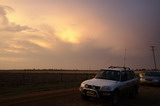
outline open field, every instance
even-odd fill
[[[74,87],[78,87],[83,80],[89,79],[94,77],[98,70],[56,70],[50,69],[46,70],[46,69],[41,70],[37,70],[33,69],[34,70],[29,69],[27,70],[0,70],[0,96],[15,95],[26,93],[37,92],[50,90],[57,89],[70,88]],[[137,74],[140,72],[136,72]]]
[[[78,88],[80,84],[83,80],[89,79],[94,77],[96,71],[84,71],[78,72],[74,70],[70,71],[66,70],[66,71],[33,71],[29,70],[25,71],[16,70],[18,71],[13,71],[9,70],[11,71],[0,71],[0,106],[5,106],[9,105],[16,106],[32,106],[61,105],[75,105],[79,104],[79,106],[102,106],[106,105],[111,106],[110,102],[103,102],[98,100],[84,101],[81,98],[79,94]],[[160,104],[160,87],[144,86],[140,86],[139,92],[139,96],[136,99],[122,98],[122,105],[120,106],[159,106]],[[140,72],[136,72],[137,74]]]
[[[84,73],[82,74],[87,73],[96,73],[100,70],[71,70],[57,69],[26,69],[22,70],[0,70],[0,73]]]
[[[7,97],[0,98],[0,105],[3,106],[9,106],[7,105],[14,106],[111,106],[111,104],[108,100],[104,101],[97,100],[95,99],[87,101],[82,100],[80,94],[78,90],[78,88],[68,88],[70,89],[53,90],[41,92],[37,92],[23,95]],[[160,106],[160,87],[144,86],[140,86],[139,93],[140,91],[140,93],[137,98],[133,99],[125,97],[123,98],[121,98],[121,106]]]
[[[82,81],[86,79],[93,78],[95,74],[95,72],[87,71],[84,72],[84,69],[83,71],[69,70],[61,71],[63,70],[57,71],[59,70],[54,71],[50,71],[46,70],[47,71],[33,70],[13,70],[5,71],[7,70],[2,71],[1,69],[0,74],[0,98],[1,96],[10,95],[16,95],[26,93],[36,92],[49,90],[58,89],[68,88],[75,87],[79,86]]]

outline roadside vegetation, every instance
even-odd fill
[[[86,71],[66,70],[54,70],[50,71],[46,70],[47,71],[33,70],[12,70],[6,71],[6,70],[4,71],[0,71],[0,96],[4,96],[15,95],[24,94],[33,92],[37,92],[44,91],[61,89],[68,88],[79,87],[80,83],[84,80],[91,78],[93,78],[95,74],[95,72]]]
[[[41,92],[45,91],[62,89],[73,88],[78,88],[81,82],[87,79],[93,78],[97,71],[81,70],[83,71],[73,70],[62,70],[60,71],[56,70],[52,71],[44,70],[46,71],[38,70],[15,70],[10,71],[12,70],[5,71],[7,70],[2,71],[1,69],[0,74],[0,98],[8,97],[12,96],[21,95],[27,94],[35,92]],[[120,106],[160,106],[160,87],[151,86],[145,85],[140,85],[139,94],[137,98],[133,99],[126,98],[122,98],[121,104],[123,104]],[[136,74],[142,73],[144,71],[136,71]],[[97,103],[95,104],[101,105],[101,103]],[[94,101],[89,101],[92,103],[94,103]],[[79,95],[77,98],[79,99]]]

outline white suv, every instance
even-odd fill
[[[138,93],[139,84],[139,80],[134,73],[130,68],[124,67],[120,67],[110,66],[109,68],[100,70],[97,74],[93,79],[87,80],[82,82],[79,89],[83,98],[83,99],[87,99],[91,97],[94,97],[102,99],[111,98],[113,105],[115,105],[119,103],[119,98],[121,95],[128,94],[133,97],[135,97]]]

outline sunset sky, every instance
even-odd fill
[[[130,67],[134,69],[139,68],[154,68],[152,51],[150,46],[155,46],[156,59],[158,68],[160,68],[160,0],[0,0],[0,69],[18,69],[41,68],[49,68],[72,69],[100,69],[111,65],[122,66],[124,65],[124,60],[125,48],[126,50],[126,66]]]

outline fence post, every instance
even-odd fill
[[[63,82],[63,77],[61,72],[60,75],[60,81]]]
[[[86,79],[88,79],[88,73],[86,73]]]

